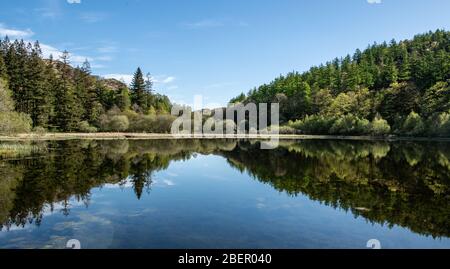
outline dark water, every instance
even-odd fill
[[[369,239],[379,239],[383,248],[450,248],[450,143],[308,141],[284,142],[276,150],[261,150],[258,142],[225,140],[215,141],[72,141],[23,144],[17,153],[0,150],[0,248],[64,248],[69,239],[79,239],[83,248],[365,248]]]

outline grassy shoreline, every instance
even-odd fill
[[[270,139],[291,140],[351,140],[374,141],[441,141],[450,142],[450,138],[428,137],[405,137],[389,136],[385,137],[363,136],[349,136],[327,135],[245,135],[214,135],[210,134],[196,135],[179,135],[165,134],[143,133],[46,133],[44,134],[26,134],[4,135],[0,135],[0,141],[28,141],[51,140],[81,140],[85,139],[94,140],[119,140],[124,139],[147,140],[153,139],[155,140],[178,139],[263,139],[261,140]]]

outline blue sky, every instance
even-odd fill
[[[128,79],[138,66],[151,73],[155,79],[157,91],[167,95],[177,103],[191,104],[195,95],[203,95],[205,106],[225,105],[229,99],[256,86],[270,81],[277,76],[293,70],[304,71],[310,67],[353,52],[357,48],[365,48],[369,43],[409,38],[418,33],[439,29],[450,30],[450,0],[245,0],[33,0],[19,0],[11,1],[1,0],[0,17],[0,35],[9,34],[12,38],[37,39],[42,43],[46,55],[52,53],[56,55],[65,48],[72,53],[72,61],[74,65],[88,58],[91,62],[95,75]]]

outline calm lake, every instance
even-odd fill
[[[281,141],[279,147],[273,150],[260,150],[260,142],[227,140],[131,140],[101,141],[70,141],[22,143],[1,142],[0,155],[0,248],[65,248],[69,239],[79,240],[82,248],[337,248],[365,248],[369,239],[379,239],[383,248],[450,248],[450,143],[315,141]],[[10,144],[20,149],[13,152],[7,150]]]

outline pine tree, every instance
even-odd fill
[[[29,64],[28,69],[28,83],[26,86],[31,94],[31,104],[30,109],[28,112],[32,119],[34,127],[39,126],[46,128],[49,120],[50,112],[50,103],[49,82],[46,76],[45,68],[45,64],[42,58],[42,52],[40,48],[39,42],[36,42],[33,47],[31,52]]]
[[[10,43],[9,38],[6,36],[4,40],[0,40],[0,78],[6,79],[8,75],[7,74],[7,68],[5,60],[7,53],[9,49]]]
[[[15,102],[17,112],[27,112],[29,105],[29,94],[27,94],[25,86],[26,84],[26,76],[24,76],[26,69],[25,65],[28,57],[27,52],[24,41],[15,40],[9,47],[6,55],[5,62],[7,66],[8,75],[9,79],[9,87],[12,92],[13,99]]]
[[[56,80],[55,95],[56,93],[55,104],[55,122],[58,127],[60,131],[75,131],[80,120],[80,115],[79,104],[76,99],[74,92],[74,88],[73,84],[71,80],[71,70],[69,64],[69,54],[66,50],[61,57],[61,62],[58,67],[60,74]]]
[[[407,81],[411,79],[411,64],[409,55],[407,50],[406,45],[402,44],[401,47],[401,62],[398,77],[399,81]]]
[[[145,81],[145,92],[148,94],[152,94],[153,92],[153,85],[154,85],[152,77],[150,73],[147,73]]]
[[[132,98],[133,104],[135,104],[139,106],[143,111],[147,111],[147,102],[145,94],[146,92],[146,84],[144,79],[143,74],[140,68],[138,68],[134,75],[133,80],[131,84]]]
[[[82,119],[91,123],[95,122],[97,118],[95,111],[98,102],[98,98],[95,85],[95,79],[91,75],[91,67],[89,61],[86,59],[81,68],[75,68],[75,85],[77,98],[81,101],[80,111]]]

